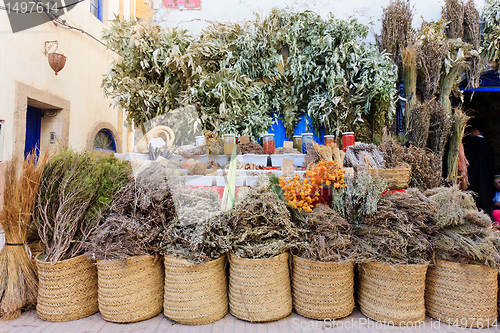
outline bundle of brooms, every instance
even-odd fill
[[[7,165],[5,173],[4,206],[0,216],[0,222],[5,233],[5,244],[0,253],[0,318],[6,320],[14,319],[20,316],[22,309],[35,305],[37,296],[37,282],[36,269],[28,253],[26,243],[33,213],[36,196],[40,180],[48,155],[38,158],[34,154],[29,154],[22,163],[17,158],[13,158]],[[22,171],[17,169],[22,164]]]
[[[280,200],[271,188],[271,184],[267,176],[261,174],[257,186],[243,190],[238,193],[238,199],[233,209],[227,219],[230,232],[230,239],[232,251],[237,257],[252,259],[271,258],[297,246],[300,242],[300,235],[298,230],[291,220],[291,215],[284,201]]]
[[[498,269],[500,265],[500,239],[498,234],[491,227],[491,220],[489,216],[482,212],[478,211],[474,200],[471,193],[460,191],[457,186],[452,187],[442,187],[429,190],[424,193],[437,204],[437,210],[435,214],[435,223],[438,228],[435,249],[435,258],[465,264],[472,264],[481,265]]]
[[[436,231],[434,216],[436,209],[433,202],[425,197],[418,189],[409,189],[404,192],[389,192],[383,195],[377,206],[377,211],[367,216],[354,231],[353,248],[354,255],[359,262],[370,262],[374,261],[391,264],[428,264],[432,257],[433,245],[433,237]]]

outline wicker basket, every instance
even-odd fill
[[[157,315],[162,312],[164,273],[161,260],[151,255],[144,255],[129,258],[125,260],[100,260],[97,262],[98,276],[98,292],[99,310],[103,319],[111,322],[124,323],[136,322],[148,319]]]
[[[378,177],[383,179],[388,182],[388,187],[392,190],[397,190],[406,189],[409,184],[411,180],[411,168],[381,169],[371,168],[369,170],[371,177]]]
[[[71,259],[61,261],[54,264],[38,260],[36,262],[39,280],[38,299],[36,308],[38,316],[45,321],[58,322],[75,320],[86,317],[98,312],[97,273],[96,265],[91,261],[82,255]]]
[[[231,314],[240,319],[252,322],[262,322],[278,320],[288,316],[292,310],[292,299],[289,272],[288,253],[284,253],[272,258],[264,259],[243,259],[231,254],[230,257],[229,290],[229,306]]]
[[[226,267],[226,257],[224,256],[204,264],[194,264],[182,259],[169,256],[164,256],[165,273],[164,296],[164,315],[173,320],[180,323],[190,325],[199,325],[208,324],[221,319],[227,314],[228,310]]]
[[[497,317],[497,308],[498,286],[497,273],[495,269],[477,265],[464,265],[448,261],[438,260],[435,266],[431,266],[427,275],[425,300],[426,304],[427,314],[433,318],[450,324],[456,326],[475,328],[484,328],[489,327],[494,324]]]
[[[292,285],[293,306],[295,310],[299,315],[316,320],[336,319],[348,316],[352,313],[354,306],[354,266],[352,262],[340,263],[315,261],[293,256]]]
[[[428,265],[392,265],[373,262],[360,264],[359,270],[358,293],[358,301],[361,312],[366,316],[377,321],[402,326],[413,326],[425,321],[425,307],[424,303],[425,283],[426,272]]]

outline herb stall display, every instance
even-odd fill
[[[128,162],[120,161],[113,157],[107,157],[96,154],[84,152],[80,153],[65,149],[54,155],[45,165],[42,175],[35,207],[34,222],[42,243],[42,252],[36,259],[39,280],[37,314],[41,319],[49,321],[63,321],[74,320],[88,316],[98,311],[97,290],[97,271],[95,265],[84,256],[85,247],[94,231],[108,215],[110,203],[130,177],[131,171]]]
[[[500,247],[499,234],[491,228],[491,220],[489,216],[477,210],[474,199],[470,193],[460,191],[457,186],[448,188],[442,187],[429,190],[425,193],[430,199],[436,202],[438,209],[435,214],[436,226],[438,228],[435,247],[436,263],[429,267],[426,285],[426,305],[428,315],[439,320],[463,327],[479,328],[492,326],[497,317],[498,275],[500,260]]]
[[[302,316],[316,320],[335,319],[345,317],[352,313],[354,306],[354,260],[350,253],[352,238],[352,227],[346,220],[328,206],[319,203],[311,212],[303,211],[292,214],[295,224],[301,231],[301,244],[293,251],[292,266],[292,289],[293,303],[295,311]]]
[[[109,215],[104,222],[95,229],[88,244],[86,255],[90,258],[97,261],[99,310],[104,320],[114,322],[136,322],[148,319],[157,315],[162,311],[164,275],[161,259],[155,253],[155,246],[160,233],[173,219],[176,211],[172,193],[180,182],[175,176],[166,173],[166,169],[159,162],[154,162],[146,167],[139,169],[135,179],[129,179],[125,186],[119,191],[111,205]]]
[[[290,213],[285,203],[279,199],[273,191],[269,178],[265,175],[260,175],[257,186],[239,191],[237,201],[228,218],[228,223],[230,231],[231,251],[229,258],[229,311],[236,317],[243,320],[254,322],[274,321],[288,316],[292,310],[292,299],[289,275],[288,259],[289,255],[288,250],[299,242],[299,232],[292,222]]]
[[[27,242],[29,229],[32,224],[33,211],[41,176],[48,157],[47,153],[38,159],[34,154],[29,154],[22,162],[15,158],[8,162],[5,171],[5,181],[3,197],[3,208],[0,212],[0,222],[5,235],[5,244],[0,253],[0,319],[5,320],[15,319],[21,315],[21,310],[35,305],[37,300],[37,293],[38,285],[36,268],[28,252]]]
[[[228,305],[226,273],[226,254],[229,249],[227,223],[220,210],[221,201],[217,192],[211,190],[186,188],[185,185],[175,187],[172,192],[176,210],[176,214],[172,221],[163,228],[156,241],[155,250],[162,255],[165,268],[163,311],[165,316],[179,323],[190,325],[201,325],[211,323],[224,317],[228,311]]]
[[[498,32],[500,25],[500,3],[497,1],[491,1],[485,6],[481,15],[481,21],[483,22],[482,43],[483,57],[488,60],[496,62],[497,66],[500,62],[500,35]]]
[[[435,234],[434,215],[436,208],[431,200],[427,199],[418,189],[409,189],[402,192],[390,191],[383,195],[378,203],[376,211],[366,216],[354,230],[353,251],[359,264],[358,301],[362,313],[372,319],[382,322],[391,322],[397,325],[415,325],[425,320],[424,296],[426,271],[433,252],[433,238]]]

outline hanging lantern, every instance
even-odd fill
[[[54,70],[56,76],[64,67],[67,59],[62,53],[58,53],[58,42],[56,41],[46,41],[45,44],[45,54],[47,55],[49,64],[52,69]],[[55,50],[53,52],[49,52],[54,48],[55,46]]]

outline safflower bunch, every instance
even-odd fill
[[[318,202],[319,202],[320,192],[324,185],[331,186],[334,188],[338,188],[345,187],[344,180],[344,170],[338,165],[336,161],[320,161],[308,170],[306,172],[303,178],[296,174],[290,179],[279,178],[279,184],[283,191],[283,195],[288,203],[292,204],[295,209],[303,210],[311,212]]]

